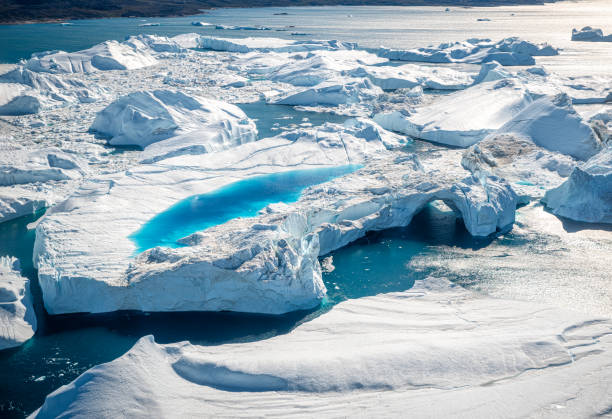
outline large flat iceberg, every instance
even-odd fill
[[[104,412],[106,416],[155,417],[187,417],[205,415],[223,417],[282,416],[326,417],[355,416],[381,417],[410,415],[416,417],[515,417],[556,416],[561,412],[569,417],[585,417],[609,410],[609,379],[612,374],[612,323],[608,320],[538,304],[485,297],[451,285],[444,279],[428,278],[407,291],[346,301],[286,334],[262,341],[209,347],[193,345],[187,342],[162,345],[155,343],[152,336],[144,337],[125,355],[111,362],[94,367],[73,381],[48,395],[43,406],[32,415],[37,418],[69,417],[84,418]]]

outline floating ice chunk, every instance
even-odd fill
[[[370,65],[377,64],[388,61],[364,50],[334,50],[330,51],[322,50],[292,55],[287,57],[287,61],[281,65],[273,67],[269,72],[265,73],[266,78],[273,81],[287,83],[298,86],[313,86],[327,80],[340,77],[345,72],[356,68],[361,65]]]
[[[205,412],[211,416],[293,416],[297,405],[304,416],[330,417],[351,416],[382,417],[403,417],[408,410],[413,417],[497,417],[500,406],[504,406],[503,414],[512,417],[533,417],[549,411],[553,417],[560,411],[573,417],[584,417],[608,409],[609,356],[612,346],[607,336],[612,328],[609,320],[543,305],[488,297],[464,290],[442,279],[428,278],[407,291],[349,300],[341,303],[315,319],[302,323],[288,333],[260,341],[213,346],[199,346],[186,342],[162,345],[155,343],[152,336],[142,337],[128,353],[113,361],[92,368],[70,383],[48,395],[42,407],[33,414],[34,418],[87,417],[93,412],[103,412],[111,417],[122,417],[128,405],[132,416],[160,417],[164,416],[193,417]],[[555,408],[561,399],[564,410]]]
[[[150,27],[161,26],[161,24],[157,22],[149,22],[151,23],[145,23],[137,25],[140,27]]]
[[[374,66],[360,67],[348,73],[354,77],[367,77],[376,85],[386,90],[405,88],[411,88],[420,86],[426,89],[455,90],[463,89],[473,84],[473,77],[468,73],[441,67],[436,68],[432,67],[409,64],[401,66]]]
[[[212,24],[207,22],[199,21],[194,21],[190,23],[192,24],[190,25],[194,26],[198,26],[203,27],[208,26],[212,26]]]
[[[560,152],[581,160],[586,160],[598,153],[602,146],[600,142],[587,122],[578,115],[571,104],[570,98],[565,94],[560,94],[553,97],[548,96],[535,101],[524,108],[499,129],[499,133],[514,133],[529,138],[536,144],[549,150]]]
[[[141,35],[131,36],[124,41],[123,44],[130,46],[136,51],[144,51],[149,49],[151,53],[169,52],[176,53],[184,51],[184,47],[174,40],[164,36],[151,35],[139,34]]]
[[[532,97],[522,84],[512,79],[505,79],[497,81],[478,84],[465,90],[445,96],[433,103],[419,108],[412,114],[406,114],[399,111],[380,113],[374,116],[374,120],[384,128],[403,133],[410,136],[438,143],[462,147],[467,147],[481,140],[489,134],[495,131],[517,114],[532,101]]]
[[[59,103],[66,102],[74,102],[89,103],[98,100],[99,96],[99,91],[95,87],[89,88],[81,81],[73,79],[65,79],[52,74],[44,73],[37,73],[29,70],[21,66],[17,66],[16,68],[4,74],[0,75],[0,90],[12,90],[14,94],[27,86],[32,89],[27,91],[25,95],[33,98],[22,102],[26,105],[22,112],[29,111],[26,113],[36,113],[42,108],[47,108]],[[2,87],[4,83],[16,83],[23,86],[15,88],[8,86]],[[32,99],[36,99],[37,103]]]
[[[548,208],[555,214],[572,220],[596,223],[612,223],[612,147],[607,147],[580,166],[574,168],[569,178],[557,188],[547,191],[543,200]]]
[[[276,38],[220,38],[216,37],[202,36],[199,40],[199,47],[205,49],[245,53],[253,51],[268,52],[301,52],[319,50],[356,49],[357,45],[354,43],[350,43],[333,40],[327,41],[305,40],[288,40]]]
[[[188,33],[186,34],[182,34],[169,38],[172,41],[176,43],[183,48],[197,48],[198,46],[199,39],[201,35],[194,33]]]
[[[0,186],[8,186],[29,183],[78,179],[86,172],[77,158],[58,149],[54,148],[45,148],[30,150],[4,142],[0,142]]]
[[[143,148],[155,142],[192,131],[206,130],[214,126],[225,132],[220,134],[223,138],[222,143],[227,144],[238,143],[253,140],[256,134],[254,125],[238,107],[223,102],[191,96],[181,92],[166,90],[157,90],[152,92],[135,92],[120,98],[98,113],[90,129],[104,136],[110,137],[109,143],[113,145],[135,145]],[[210,138],[207,134],[203,134],[205,138]]]
[[[572,29],[572,35],[571,40],[574,41],[603,42],[612,42],[612,34],[603,36],[603,30],[586,26],[580,30]]]
[[[272,28],[264,26],[245,26],[223,25],[216,25],[215,29],[224,30],[272,30]]]
[[[487,39],[471,39],[461,42],[443,43],[436,47],[430,47],[405,50],[396,50],[384,48],[379,49],[379,55],[393,60],[412,61],[419,61],[441,63],[461,62],[468,63],[480,63],[492,61],[496,61],[505,66],[524,65],[531,65],[535,63],[533,56],[546,55],[558,55],[558,50],[548,45],[539,45],[513,37],[504,39],[495,44]]]
[[[10,83],[0,83],[0,115],[19,115],[34,114],[38,112],[41,106],[41,104],[38,93],[22,84]]]
[[[158,61],[146,51],[135,49],[129,45],[120,43],[116,41],[106,41],[91,48],[73,53],[69,53],[62,51],[53,51],[46,54],[34,54],[25,64],[27,69],[37,72],[64,73],[86,73],[101,70],[124,70],[136,69],[153,65]]]
[[[374,99],[384,92],[377,86],[373,85],[369,79],[365,78],[361,79],[355,78],[340,78],[342,79],[328,80],[307,89],[295,92],[290,92],[279,98],[275,98],[271,101],[276,104],[309,106],[313,105],[326,105],[355,104]]]
[[[0,259],[0,350],[19,346],[32,337],[37,328],[37,322],[32,303],[29,280],[21,275],[19,261],[15,258],[2,256]]]
[[[591,126],[603,144],[612,144],[612,108],[608,108],[595,113],[595,114],[590,117],[589,122]]]

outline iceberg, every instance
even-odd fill
[[[224,51],[246,53],[255,51],[264,52],[304,52],[318,50],[331,50],[346,49],[351,50],[357,48],[357,44],[332,40],[327,41],[307,40],[288,40],[276,38],[223,38],[207,36],[203,36],[199,38],[198,43],[200,48],[218,51]]]
[[[602,145],[589,124],[580,117],[572,106],[570,98],[565,94],[543,97],[529,104],[499,129],[499,132],[514,133],[529,138],[536,144],[549,150],[569,155],[580,160],[587,160],[601,150]]]
[[[608,410],[608,379],[611,373],[612,327],[610,320],[535,303],[488,297],[454,286],[445,279],[428,278],[417,282],[411,290],[344,301],[319,317],[299,325],[288,333],[261,341],[211,346],[200,346],[185,342],[158,345],[152,336],[143,337],[122,357],[90,369],[70,383],[49,394],[40,409],[33,413],[33,418],[89,417],[100,412],[112,417],[190,417],[205,414],[218,417],[263,416],[294,416],[298,408],[301,415],[313,417],[365,416],[369,417],[404,416],[408,410],[413,417],[464,417],[467,411],[472,417],[530,417],[548,413],[557,416],[561,405],[563,413],[574,418]]]
[[[279,98],[271,98],[271,103],[283,105],[299,105],[306,106],[327,105],[334,106],[344,104],[356,104],[373,100],[383,93],[382,89],[375,85],[367,78],[343,78],[328,80],[306,89],[295,91],[290,91]]]
[[[58,211],[43,219],[36,231],[35,259],[46,308],[51,313],[82,312],[103,312],[128,309],[148,311],[221,310],[277,314],[317,306],[325,294],[318,257],[362,237],[368,231],[404,226],[429,202],[442,199],[463,215],[466,227],[473,235],[484,236],[511,228],[518,199],[509,185],[497,177],[476,178],[458,165],[459,155],[440,153],[421,163],[409,155],[390,156],[387,148],[371,128],[349,123],[346,129],[330,126],[326,129],[302,129],[212,154],[174,157],[149,165],[133,168],[122,174],[86,182],[65,204],[66,212]],[[133,257],[136,246],[127,236],[164,209],[189,196],[210,191],[236,180],[260,174],[307,168],[367,164],[363,169],[327,183],[306,189],[293,205],[271,205],[255,217],[234,219],[181,239],[184,248],[153,248]]]
[[[425,89],[454,90],[464,89],[470,86],[474,83],[474,79],[472,75],[468,73],[442,67],[438,68],[408,64],[400,66],[363,66],[348,72],[352,77],[367,77],[376,85],[386,90],[390,90],[420,86]]]
[[[572,29],[572,33],[571,40],[574,41],[600,42],[612,42],[612,34],[604,35],[601,29],[594,28],[587,26],[579,30],[575,29],[576,28]]]
[[[558,50],[546,44],[537,44],[511,37],[494,43],[487,39],[471,39],[461,42],[443,43],[435,47],[431,47],[403,50],[380,48],[378,52],[380,56],[393,60],[439,63],[467,63],[478,64],[492,61],[496,61],[505,66],[522,66],[535,64],[534,56],[543,56],[558,55]]]
[[[443,97],[435,102],[419,107],[412,113],[406,113],[399,111],[385,112],[376,114],[373,119],[385,129],[400,132],[409,136],[443,144],[462,147],[467,147],[480,141],[489,134],[499,129],[533,101],[532,96],[523,84],[513,79],[503,79],[496,81],[481,83],[469,88]]]
[[[11,116],[33,114],[38,113],[41,106],[38,93],[24,85],[13,83],[0,83],[0,115],[6,115]]]
[[[56,148],[51,147],[29,150],[19,145],[3,139],[0,143],[0,223],[24,215],[33,213],[42,208],[46,207],[59,200],[64,198],[87,171],[85,164],[75,157]]]
[[[52,51],[48,53],[33,54],[32,58],[26,61],[25,67],[30,70],[36,72],[63,73],[87,73],[96,71],[117,70],[129,70],[142,68],[156,64],[157,60],[146,51],[138,50],[127,44],[114,41],[107,41],[87,49],[72,53],[61,51]]]
[[[567,180],[557,188],[547,191],[543,201],[550,210],[556,215],[574,220],[595,223],[605,223],[612,224],[612,148],[609,146],[581,165],[574,168]]]
[[[169,38],[164,36],[150,35],[142,34],[128,37],[122,44],[132,47],[136,51],[144,51],[149,50],[148,52],[153,55],[157,53],[179,53],[184,51],[185,49],[182,45],[173,38]]]
[[[120,98],[99,112],[90,130],[108,138],[111,145],[131,145],[143,148],[153,143],[190,132],[192,136],[201,136],[199,144],[206,146],[205,138],[211,142],[211,150],[224,145],[227,147],[245,142],[254,140],[257,133],[255,126],[237,106],[214,100],[190,96],[179,91],[163,90],[156,90],[151,92],[144,91],[134,92]],[[178,144],[182,140],[175,140],[173,144]]]
[[[37,325],[36,316],[32,304],[29,280],[21,275],[19,262],[16,258],[0,256],[0,350],[19,346],[32,337],[37,329]]]

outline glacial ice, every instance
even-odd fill
[[[411,88],[419,86],[425,89],[454,90],[465,89],[474,83],[474,79],[469,73],[441,67],[439,68],[409,64],[400,66],[361,66],[347,73],[353,77],[368,77],[376,85],[386,90],[405,88]]]
[[[116,41],[107,41],[87,49],[72,53],[61,51],[54,51],[34,54],[25,64],[26,68],[35,72],[64,73],[84,73],[108,70],[131,70],[154,65],[158,61],[146,51],[137,49],[125,43],[120,43]]]
[[[499,129],[500,132],[513,133],[529,138],[536,144],[552,151],[557,151],[581,160],[587,160],[601,150],[602,145],[590,126],[579,116],[572,106],[570,98],[565,94],[560,94],[552,97],[548,96],[534,101],[523,109]]]
[[[464,147],[472,145],[503,126],[507,122],[533,101],[532,96],[523,84],[514,79],[502,79],[496,81],[481,83],[469,88],[446,96],[432,103],[418,108],[412,113],[403,113],[399,111],[385,112],[375,115],[373,119],[385,129],[400,132],[409,136],[443,144]]]
[[[602,29],[594,28],[587,26],[579,30],[575,29],[576,28],[572,29],[572,33],[571,40],[574,41],[602,42],[612,42],[612,34],[604,35]]]
[[[543,200],[548,208],[555,214],[569,219],[593,223],[612,223],[612,146],[609,146],[581,165],[575,167],[566,181],[558,187],[547,191]]]
[[[255,140],[257,132],[255,126],[237,106],[214,100],[191,96],[179,91],[157,90],[150,92],[144,91],[134,92],[120,98],[99,112],[90,129],[100,135],[109,137],[109,143],[113,145],[132,145],[144,148],[153,143],[175,136],[188,133],[192,136],[200,137],[197,141],[199,146],[217,149]],[[188,137],[183,136],[172,143],[180,146],[181,141]]]
[[[295,91],[290,91],[279,98],[272,98],[271,103],[283,105],[301,105],[306,106],[327,105],[356,104],[373,100],[379,95],[383,93],[381,89],[366,78],[344,78],[328,80],[309,88]]]
[[[114,361],[91,368],[73,381],[50,394],[41,408],[32,414],[34,418],[87,417],[103,412],[110,417],[188,417],[206,414],[212,416],[295,416],[297,412],[305,417],[382,416],[446,417],[515,417],[556,416],[560,411],[569,417],[586,417],[609,408],[609,384],[601,378],[612,374],[612,323],[608,320],[540,304],[487,297],[452,285],[446,279],[428,278],[406,291],[344,301],[319,317],[302,324],[288,333],[265,340],[205,347],[185,342],[160,345],[150,336],[141,338],[128,353]]]
[[[31,150],[23,147],[8,140],[0,140],[0,222],[6,221],[24,215],[33,213],[38,210],[52,204],[65,197],[87,171],[85,164],[75,157],[63,152],[59,149],[50,147]]]
[[[41,104],[37,92],[23,85],[14,83],[0,83],[0,115],[19,115],[34,114],[38,112],[41,106]]]
[[[36,316],[32,305],[29,280],[21,275],[19,261],[13,257],[0,257],[0,350],[19,346],[32,337],[37,328]]]
[[[558,50],[546,44],[541,45],[511,37],[494,43],[487,39],[471,39],[461,42],[442,43],[436,47],[431,47],[402,50],[380,48],[379,55],[392,60],[429,62],[434,63],[469,63],[478,64],[492,61],[496,61],[505,66],[519,66],[535,64],[534,56],[549,56],[558,54]]]
[[[357,49],[356,43],[350,43],[333,40],[326,41],[308,40],[288,40],[276,38],[223,38],[207,36],[201,36],[198,41],[198,47],[205,49],[209,49],[219,51],[224,51],[246,53],[254,51],[265,52],[304,52],[318,50]]]

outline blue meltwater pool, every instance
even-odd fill
[[[130,237],[137,246],[139,252],[158,246],[179,247],[178,240],[191,234],[228,221],[238,217],[252,217],[269,204],[281,202],[288,203],[297,201],[303,189],[310,186],[326,182],[332,179],[352,172],[360,168],[360,165],[346,165],[336,167],[298,170],[259,176],[235,182],[206,194],[195,195],[184,199],[151,219]]]

